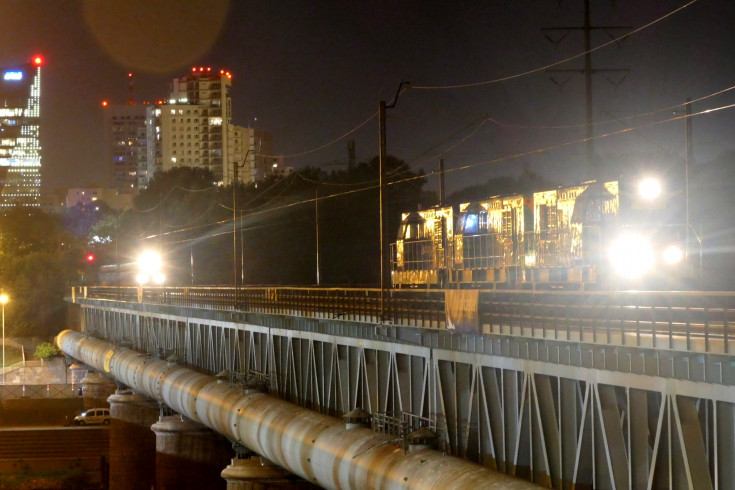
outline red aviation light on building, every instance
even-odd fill
[[[37,66],[41,66],[43,63],[43,57],[39,55],[33,56],[32,63]]]
[[[85,258],[88,263],[94,263],[95,261],[95,255],[92,253],[88,253]]]
[[[108,101],[104,100],[101,103],[101,104],[103,107],[107,107],[109,105]]]

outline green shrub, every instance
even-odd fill
[[[54,345],[48,342],[45,342],[38,345],[36,349],[34,354],[34,358],[39,359],[49,359],[56,356],[60,355],[61,351]]]

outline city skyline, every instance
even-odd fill
[[[525,165],[561,182],[583,179],[585,129],[582,65],[583,1],[531,2],[523,6],[492,2],[484,6],[371,2],[360,6],[308,4],[294,1],[265,6],[252,2],[193,2],[164,18],[168,2],[158,2],[137,14],[152,21],[133,24],[124,17],[141,2],[122,6],[108,2],[54,2],[34,11],[33,2],[8,1],[0,7],[7,24],[0,37],[6,49],[0,65],[14,64],[40,51],[46,58],[43,128],[44,186],[81,186],[94,181],[104,157],[100,142],[101,100],[128,101],[128,73],[133,72],[135,101],[166,97],[170,80],[196,65],[226,67],[234,74],[233,123],[263,128],[273,134],[276,154],[284,155],[285,166],[321,165],[330,171],[348,160],[347,141],[355,141],[358,161],[378,155],[377,109],[379,101],[391,102],[401,81],[411,82],[412,89],[402,92],[387,118],[387,151],[430,174],[444,158],[450,190],[499,175],[517,175]],[[702,164],[730,148],[732,118],[729,110],[704,111],[728,107],[732,99],[732,47],[727,22],[735,12],[735,7],[701,0],[692,2],[670,1],[642,6],[628,2],[591,5],[591,25],[609,28],[592,30],[595,149],[606,160],[642,157],[676,160],[684,155],[683,102],[693,98],[694,156]],[[133,40],[125,26],[140,33]],[[622,42],[610,41],[631,32]]]
[[[41,148],[39,136],[40,131],[41,91],[41,76],[43,56],[35,55],[25,63],[0,68],[0,205],[5,208],[17,205],[32,207],[40,207],[41,183]]]

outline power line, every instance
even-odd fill
[[[443,90],[468,88],[499,83],[524,77],[546,71],[600,50],[617,43],[628,37],[636,34],[674,15],[698,2],[700,0],[692,0],[687,3],[656,19],[640,27],[589,50],[555,62],[550,64],[515,74],[499,78],[483,81],[463,84],[459,84],[438,86],[425,86],[415,85],[411,87],[418,90]]]

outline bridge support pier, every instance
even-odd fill
[[[89,372],[80,382],[80,388],[82,389],[83,403],[85,409],[100,407],[104,407],[109,396],[115,393],[116,387],[114,381],[96,372]]]
[[[226,484],[221,478],[221,470],[231,459],[231,445],[224,437],[203,426],[178,415],[173,416],[162,416],[151,428],[156,437],[156,490],[198,490],[204,488],[226,488]],[[222,482],[217,486],[212,482]]]
[[[261,457],[253,456],[251,457],[232,459],[230,464],[222,471],[221,476],[226,482],[228,490],[251,490],[286,489],[284,490],[318,488],[297,476]]]
[[[735,488],[735,467],[732,463],[733,454],[735,454],[735,405],[730,403],[716,402],[716,411],[717,413],[715,421],[719,429],[717,460],[720,472],[719,488]]]
[[[151,430],[151,425],[158,420],[159,412],[158,406],[154,401],[131,392],[118,390],[115,394],[111,395],[107,400],[110,405],[111,420],[110,433],[110,459],[109,490],[125,490],[133,488],[149,489],[154,485],[156,472],[155,463],[156,439],[155,435]]]

